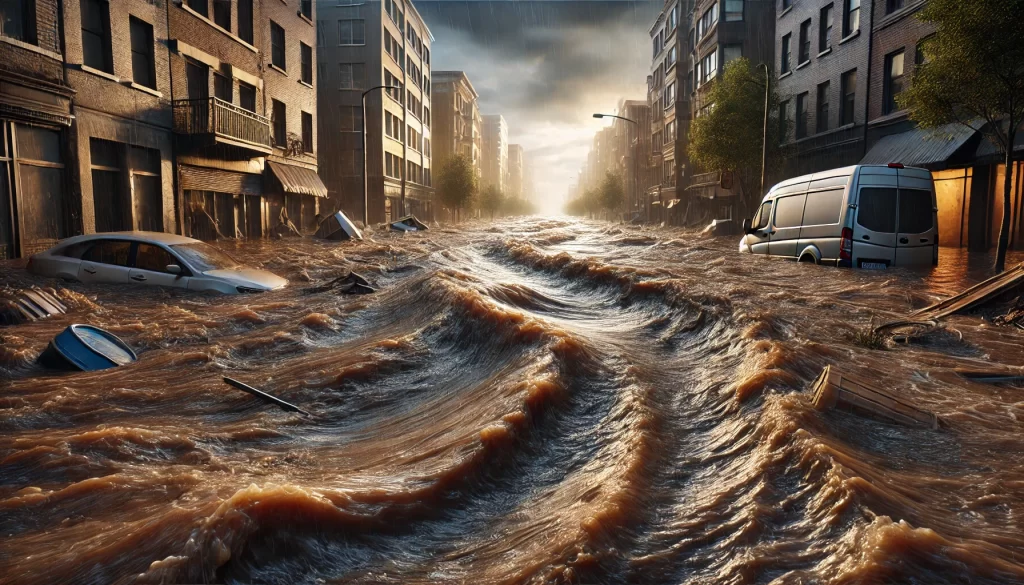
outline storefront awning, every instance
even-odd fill
[[[901,163],[907,166],[926,167],[944,167],[946,162],[977,133],[974,130],[958,123],[953,123],[933,129],[916,128],[906,132],[885,136],[878,141],[860,162],[860,164],[876,164]]]
[[[319,197],[327,197],[329,191],[314,170],[305,168],[268,161],[267,164],[276,178],[280,181],[285,193],[308,195]]]

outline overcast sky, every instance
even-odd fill
[[[584,162],[595,132],[608,122],[591,118],[594,112],[614,113],[620,99],[646,99],[646,76],[650,65],[650,38],[648,32],[662,5],[661,0],[413,0],[433,33],[432,66],[434,70],[464,70],[480,95],[480,107],[483,114],[503,114],[509,126],[510,143],[522,144],[532,171],[534,187],[548,210],[560,208],[564,195]]]

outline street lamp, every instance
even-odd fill
[[[634,162],[634,208],[638,207],[638,203],[640,198],[639,187],[638,157],[635,151],[633,156]],[[592,118],[601,119],[607,117],[621,120],[632,123],[637,126],[637,150],[639,150],[640,139],[639,134],[639,124],[637,121],[624,117],[615,115],[599,113],[594,113]]]
[[[768,115],[770,88],[770,71],[767,63],[763,62],[759,65],[764,67],[766,76],[765,100],[763,129],[762,146],[762,158],[761,181],[759,197],[763,197],[764,193],[766,159],[767,137]]]
[[[362,131],[363,173],[364,203],[363,218],[364,228],[369,227],[368,216],[368,183],[367,162],[368,158],[367,153],[367,139],[366,130],[367,126],[366,111],[366,99],[368,94],[373,91],[380,89],[394,89],[401,90],[401,87],[388,85],[379,85],[368,89],[363,92],[361,97],[362,109]]]

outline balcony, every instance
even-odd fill
[[[195,147],[201,148],[219,145],[231,147],[225,151],[236,151],[240,158],[249,158],[252,153],[272,154],[271,124],[269,119],[217,98],[203,98],[172,101],[175,133],[188,137],[187,142]]]

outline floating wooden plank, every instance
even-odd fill
[[[838,371],[827,365],[814,383],[814,405],[817,410],[822,411],[836,409],[877,417],[900,424],[934,429],[938,429],[938,419],[934,414],[920,409],[883,391],[873,387],[859,378]]]
[[[0,290],[0,325],[11,325],[46,318],[53,315],[66,313],[69,309],[53,295],[46,291],[37,287],[26,289],[6,289]]]
[[[922,319],[938,319],[959,312],[975,308],[989,301],[994,300],[1015,289],[1024,287],[1024,263],[1022,263],[967,289],[959,294],[951,297],[915,312],[910,316]]]
[[[1024,368],[1011,368],[1007,367],[999,369],[979,370],[959,369],[955,370],[957,374],[964,378],[977,382],[984,383],[997,383],[1020,382],[1024,381]]]

